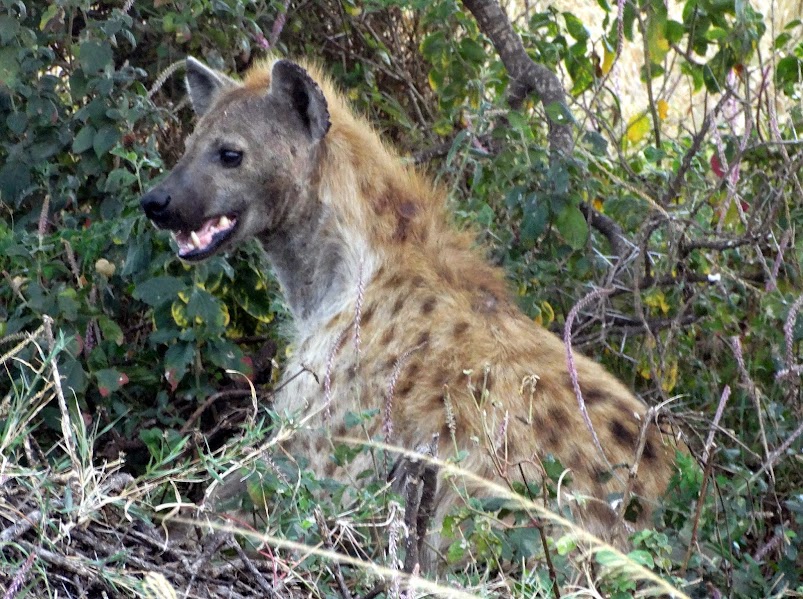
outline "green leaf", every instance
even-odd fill
[[[109,317],[104,315],[98,318],[98,322],[103,338],[113,341],[118,346],[122,344],[124,340],[124,335],[122,330],[118,324]]]
[[[253,377],[253,368],[251,364],[244,360],[244,355],[241,349],[233,343],[225,340],[210,341],[205,356],[215,365],[226,370],[234,370],[242,373],[249,377]]]
[[[82,43],[79,49],[79,60],[82,67],[87,74],[97,74],[105,70],[107,66],[111,64],[113,60],[113,55],[110,43],[103,43],[92,40],[87,40]]]
[[[132,296],[152,306],[157,306],[173,300],[178,296],[178,293],[186,288],[186,284],[181,279],[167,275],[152,278],[136,286]]]
[[[445,34],[441,31],[437,31],[424,38],[419,47],[419,49],[423,57],[431,61],[442,53],[446,47]]]
[[[17,81],[17,77],[19,73],[19,64],[17,56],[19,48],[13,47],[4,47],[0,49],[0,82],[11,88],[15,87]]]
[[[617,553],[611,550],[603,549],[595,554],[596,559],[599,564],[604,566],[615,567],[623,565],[623,558]]]
[[[190,294],[186,309],[187,316],[191,321],[198,318],[203,322],[212,325],[223,326],[225,317],[222,306],[220,301],[213,296],[207,291],[195,285]]]
[[[6,124],[12,132],[18,135],[22,134],[26,129],[28,122],[27,115],[23,112],[13,112],[6,118]]]
[[[648,568],[653,568],[655,564],[652,556],[649,552],[642,550],[635,550],[628,553],[628,558],[637,563]]]
[[[93,148],[97,157],[101,157],[109,151],[117,142],[120,137],[120,133],[114,126],[107,125],[100,128],[94,136],[92,143]]]
[[[579,208],[573,206],[569,206],[558,215],[556,221],[556,227],[569,245],[575,250],[583,247],[588,237],[588,226],[585,218]]]
[[[574,538],[570,535],[565,535],[557,540],[556,545],[556,549],[559,555],[564,556],[568,554],[573,551],[577,547],[576,542]]]
[[[554,123],[561,124],[573,123],[574,119],[568,107],[564,103],[556,101],[544,106],[548,118]]]
[[[531,249],[535,244],[538,238],[545,230],[548,217],[548,207],[545,202],[535,202],[533,194],[528,200],[520,231],[520,242],[525,249]]]
[[[178,384],[187,372],[188,367],[193,361],[195,354],[195,349],[193,344],[184,342],[178,342],[167,349],[163,361],[163,365],[165,369],[165,376],[174,391]]]
[[[803,78],[803,61],[795,56],[787,56],[778,61],[776,68],[776,80],[780,83],[795,83],[800,82]]]
[[[589,36],[588,30],[585,27],[580,19],[571,13],[567,12],[563,13],[569,35],[579,42],[584,42],[588,40]]]
[[[590,146],[591,151],[596,155],[601,156],[605,156],[607,153],[607,149],[608,143],[607,139],[597,132],[595,131],[587,131],[583,136],[583,141]]]
[[[72,152],[78,154],[82,153],[92,147],[92,146],[96,131],[91,125],[87,125],[80,130],[73,140],[72,148]]]
[[[61,8],[58,2],[54,2],[43,12],[40,20],[39,27],[40,31],[44,31],[49,24],[58,14]]]
[[[465,38],[461,40],[459,54],[468,61],[478,63],[482,63],[486,57],[486,53],[481,44],[470,38]]]
[[[682,23],[672,20],[667,20],[665,28],[665,33],[667,41],[671,44],[676,44],[681,41],[685,33],[685,29]]]
[[[517,559],[532,557],[540,552],[543,547],[539,530],[533,526],[525,527],[514,527],[505,534],[503,538],[504,542],[510,545]]]
[[[100,393],[103,397],[107,397],[111,393],[118,390],[129,381],[127,375],[114,368],[109,368],[100,370],[94,373]]]
[[[274,314],[269,295],[258,275],[253,269],[248,269],[247,271],[238,275],[240,282],[232,291],[236,302],[250,315],[263,323],[268,323],[273,320]]]
[[[20,27],[18,19],[8,15],[0,15],[0,44],[7,45],[17,34]]]

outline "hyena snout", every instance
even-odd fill
[[[148,218],[161,228],[168,224],[169,216],[168,208],[171,201],[171,196],[166,190],[156,187],[147,193],[141,198],[140,203],[142,209]]]
[[[202,260],[216,253],[231,243],[238,228],[239,220],[239,213],[219,213],[207,218],[201,206],[195,206],[189,210],[187,204],[187,192],[178,191],[178,198],[173,198],[168,188],[162,183],[144,195],[139,202],[147,217],[160,229],[169,230],[174,241],[178,247],[179,258],[190,261]]]

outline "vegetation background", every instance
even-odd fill
[[[0,513],[0,586],[5,597],[290,597],[424,596],[619,597],[657,593],[703,597],[803,597],[803,462],[801,448],[803,306],[803,42],[802,5],[726,0],[628,0],[560,11],[546,3],[504,4],[530,59],[556,73],[568,93],[568,111],[527,98],[514,110],[507,102],[508,72],[472,13],[456,0],[156,0],[152,2],[0,0]],[[378,130],[443,184],[457,225],[475,228],[492,261],[504,267],[524,312],[604,363],[681,430],[694,455],[684,459],[654,529],[638,534],[628,557],[519,509],[522,525],[506,531],[487,523],[513,506],[471,501],[448,522],[456,537],[447,557],[459,565],[435,588],[401,575],[398,506],[377,483],[349,510],[337,504],[338,484],[307,478],[292,486],[270,464],[250,498],[277,497],[260,551],[248,555],[224,533],[198,539],[168,525],[222,473],[252,462],[276,425],[267,401],[286,352],[287,315],[255,244],[191,269],[177,261],[166,237],[153,229],[139,212],[138,198],[178,157],[192,121],[182,85],[181,62],[188,54],[235,74],[269,53],[318,59]],[[550,160],[547,124],[571,116],[572,155]],[[315,503],[320,488],[330,489],[332,503]],[[544,486],[544,501],[555,509],[553,485]],[[338,447],[336,459],[348,459],[354,448]],[[555,464],[553,484],[561,481],[562,466]],[[331,555],[348,545],[351,558]]]

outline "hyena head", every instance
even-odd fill
[[[201,260],[254,235],[267,236],[283,227],[288,219],[305,217],[304,201],[309,195],[320,156],[321,143],[330,126],[327,103],[322,91],[303,68],[283,59],[274,63],[269,86],[245,86],[188,57],[186,81],[192,105],[199,119],[193,134],[187,139],[183,156],[166,178],[141,199],[141,207],[157,227],[172,231],[181,258],[190,261]]]

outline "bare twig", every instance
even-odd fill
[[[314,518],[319,528],[323,545],[327,550],[334,551],[334,546],[331,540],[331,532],[326,522],[321,509],[317,506],[314,511]],[[334,561],[332,566],[339,591],[343,599],[352,599],[351,593],[347,585],[339,562]]]
[[[572,325],[579,312],[594,300],[613,294],[614,288],[598,288],[589,293],[574,305],[566,318],[564,330],[564,341],[567,367],[580,411],[587,428],[591,434],[595,447],[606,462],[609,463],[589,416],[579,383],[579,378],[575,364],[572,347]]]
[[[707,134],[716,116],[732,95],[732,90],[726,90],[712,111],[708,112],[705,117],[701,128],[693,137],[691,145],[685,154],[678,170],[675,176],[670,183],[661,201],[662,205],[667,206],[678,194],[686,174],[692,164],[692,161],[699,151],[703,141]]]
[[[212,394],[197,408],[187,420],[180,430],[180,434],[186,434],[193,426],[196,420],[213,404],[218,400],[224,398],[234,398],[247,397],[251,395],[251,389],[229,389]]]
[[[255,579],[259,587],[269,599],[278,599],[279,595],[256,567],[237,541],[230,535],[227,540],[227,545],[234,549],[242,562]]]

